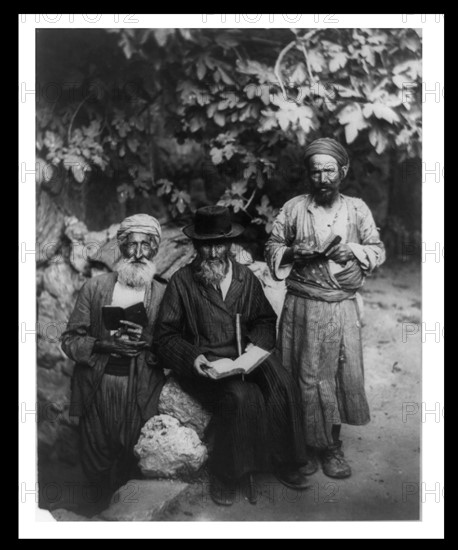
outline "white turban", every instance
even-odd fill
[[[157,248],[158,248],[161,240],[161,228],[157,219],[152,216],[145,214],[138,214],[125,218],[121,223],[117,235],[118,243],[122,240],[130,233],[136,232],[151,235],[155,242]]]

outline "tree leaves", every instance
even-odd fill
[[[388,144],[388,140],[385,134],[380,127],[376,126],[369,131],[369,139],[370,143],[374,146],[376,151],[379,155],[384,152]]]
[[[345,126],[345,137],[348,144],[351,144],[355,140],[358,135],[359,131],[367,127],[368,125],[363,115],[363,112],[359,104],[355,103],[349,103],[336,115],[340,124]]]
[[[224,114],[219,112],[215,112],[213,118],[216,124],[220,126],[220,127],[224,127],[224,126],[226,122],[226,118]]]
[[[42,156],[55,165],[63,164],[76,181],[83,181],[90,170],[73,168],[69,159],[81,159],[89,167],[98,167],[109,175],[115,170],[122,174],[123,183],[133,191],[121,190],[124,197],[143,196],[153,184],[153,174],[141,185],[140,170],[150,170],[152,150],[158,151],[158,128],[168,136],[178,136],[182,144],[199,143],[226,181],[236,174],[243,174],[245,189],[229,190],[232,208],[244,209],[248,199],[244,196],[255,191],[250,213],[259,197],[258,189],[268,184],[280,150],[289,144],[303,146],[316,136],[326,135],[344,138],[350,149],[370,147],[378,156],[392,146],[398,154],[415,155],[421,138],[421,39],[412,29],[346,29],[322,28],[311,31],[278,29],[252,29],[245,31],[226,29],[118,29],[108,38],[118,41],[119,51],[112,48],[109,60],[92,47],[85,59],[88,73],[101,91],[80,106],[81,98],[62,97],[58,104],[51,106],[40,98],[37,107],[37,145]],[[188,178],[153,187],[157,195],[166,199],[170,212],[177,217],[188,211],[187,194]],[[301,47],[293,47],[281,61],[280,74],[285,78],[281,86],[273,69],[279,54],[293,39],[296,46],[303,42],[306,53],[305,58]],[[65,76],[75,74],[79,92],[88,76],[72,61]],[[258,220],[268,224],[268,203],[264,202]],[[272,166],[263,163],[265,159],[272,159]],[[132,92],[132,75],[135,75],[135,88]],[[154,173],[158,173],[154,157]]]
[[[364,117],[369,119],[372,114],[376,116],[376,118],[385,120],[389,123],[392,124],[400,122],[400,118],[398,114],[392,109],[386,105],[380,102],[374,103],[368,103],[364,106],[363,111]]]
[[[335,72],[341,68],[345,67],[345,66],[347,62],[347,56],[344,52],[340,52],[333,56],[329,62],[329,69],[331,72]]]

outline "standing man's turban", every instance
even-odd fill
[[[341,167],[349,166],[349,158],[346,150],[339,142],[332,138],[319,138],[310,143],[305,149],[304,155],[306,163],[311,156],[318,154],[325,154],[334,157]]]
[[[161,240],[161,228],[157,219],[147,214],[138,214],[125,218],[121,223],[117,235],[118,242],[124,239],[129,233],[136,232],[147,234],[152,236],[158,248]]]

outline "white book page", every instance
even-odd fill
[[[235,369],[240,369],[246,372],[251,368],[257,365],[269,356],[271,353],[257,346],[253,345],[244,353],[241,356],[234,360],[227,358],[223,358],[212,362],[211,365],[218,373],[225,373]]]

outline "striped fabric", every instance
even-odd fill
[[[296,380],[302,396],[302,412],[306,433],[307,444],[312,447],[324,448],[333,443],[331,432],[332,425],[342,423],[362,425],[370,421],[369,409],[364,388],[364,374],[361,335],[361,324],[357,300],[345,300],[338,302],[328,302],[308,299],[287,294],[280,321],[278,345],[283,364]]]
[[[205,287],[195,280],[190,266],[186,266],[174,274],[166,290],[159,313],[156,336],[158,352],[164,366],[173,370],[184,390],[193,395],[207,408],[213,412],[211,431],[214,436],[213,452],[210,461],[212,471],[221,477],[237,479],[249,472],[270,470],[277,465],[299,466],[306,462],[305,437],[301,420],[300,407],[301,397],[290,375],[282,366],[277,356],[273,354],[242,381],[240,376],[229,377],[216,381],[199,376],[193,369],[194,359],[202,353],[210,360],[220,357],[237,357],[235,322],[236,312],[241,314],[243,349],[249,341],[267,350],[274,349],[276,316],[265,296],[259,281],[247,267],[232,261],[233,278],[225,299],[212,287]]]
[[[73,416],[82,416],[88,410],[101,382],[109,356],[105,354],[93,353],[95,339],[110,339],[110,332],[105,328],[102,317],[102,306],[111,305],[118,274],[114,272],[89,279],[80,290],[75,306],[65,330],[62,335],[62,348],[68,357],[76,362],[72,378],[72,393],[69,413]],[[137,357],[137,375],[139,379],[136,396],[145,422],[157,412],[158,399],[165,380],[163,372],[151,352],[148,348]],[[164,291],[164,286],[153,279],[151,288],[146,289],[144,301],[149,321],[143,332],[143,336],[147,342],[151,343],[158,310]]]
[[[110,355],[94,353],[93,349],[96,339],[110,339],[110,332],[105,328],[102,317],[102,306],[111,304],[118,273],[114,272],[89,279],[82,287],[65,331],[62,336],[62,349],[76,363],[72,378],[72,390],[69,414],[80,418],[82,452],[81,456],[83,467],[88,478],[103,484],[103,479],[109,476],[110,468],[119,468],[114,479],[118,479],[122,471],[129,472],[132,456],[132,449],[138,438],[141,425],[158,412],[158,401],[165,379],[163,371],[159,366],[153,353],[148,349],[142,351],[136,359],[136,367],[133,392],[135,402],[131,405],[134,410],[129,433],[129,441],[124,442],[119,438],[123,436],[122,424],[126,410],[125,403],[128,377],[105,374],[105,369]],[[146,289],[144,300],[149,322],[143,333],[144,340],[151,344],[159,305],[164,292],[164,285],[153,280],[151,287]],[[112,481],[105,480],[108,487],[113,488]]]
[[[82,451],[81,460],[83,469],[89,480],[99,483],[103,482],[113,490],[129,480],[135,470],[137,461],[132,450],[140,435],[140,431],[143,424],[139,408],[134,403],[129,421],[129,441],[124,441],[126,414],[128,377],[117,376],[105,374],[102,378],[99,389],[86,414],[81,418],[80,423]]]
[[[310,246],[312,250],[321,250],[322,246],[317,229],[316,211],[311,195],[302,195],[292,199],[285,204],[274,222],[270,238],[266,244],[265,256],[273,277],[277,280],[286,280],[287,288],[297,294],[314,299],[329,301],[337,301],[352,297],[363,284],[366,276],[376,267],[385,261],[385,249],[369,208],[361,199],[340,195],[345,204],[346,224],[339,232],[339,223],[334,229],[335,235],[340,235],[343,243],[348,244],[355,256],[355,260],[349,261],[342,270],[334,275],[329,268],[329,262],[321,259],[302,265],[280,265],[286,248],[299,243]]]
[[[233,275],[231,284],[224,300],[215,288],[202,285],[195,280],[191,266],[186,266],[175,273],[167,286],[160,308],[155,336],[155,341],[164,366],[183,376],[194,376],[193,363],[197,356],[204,353],[210,361],[223,357],[236,358],[238,354],[235,335],[235,325],[236,313],[241,313],[242,337],[242,349],[249,341],[262,348],[268,350],[275,348],[276,329],[275,331],[276,315],[265,296],[260,282],[250,269],[233,261],[232,263]]]

